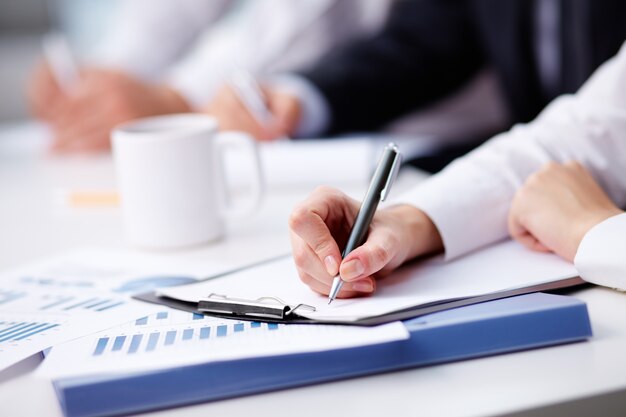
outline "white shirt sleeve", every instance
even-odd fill
[[[233,69],[244,70],[258,77],[289,72],[311,65],[332,48],[379,29],[384,22],[384,17],[394,1],[390,0],[266,0],[262,1],[248,0],[241,3],[238,9],[199,37],[191,48],[168,71],[165,78],[167,82],[184,95],[190,103],[197,107],[205,106],[211,99],[218,88],[227,81]],[[313,104],[305,104],[305,111],[312,109],[312,117],[320,117],[312,122],[303,117],[302,135],[307,136],[321,133],[326,126],[322,112],[318,112],[319,94],[311,98],[311,86],[289,82],[287,88],[296,88],[305,95],[304,102]]]
[[[581,277],[585,280],[592,283],[622,290],[626,290],[626,259],[625,255],[626,229],[626,212],[612,217],[600,223],[587,232],[580,244],[574,260],[575,265]]]
[[[121,2],[110,24],[92,53],[87,57],[87,62],[91,64],[125,71],[141,78],[154,79],[161,77],[166,69],[173,64],[204,30],[224,15],[231,6],[231,0],[182,0],[170,1],[135,0]]]
[[[626,166],[626,49],[624,45],[619,54],[599,68],[577,94],[558,98],[552,103],[530,124],[516,126],[510,131],[497,136],[466,156],[457,160],[441,172],[398,198],[396,202],[412,204],[426,212],[438,228],[443,240],[447,259],[457,257],[508,236],[507,220],[510,204],[515,193],[525,181],[527,177],[549,161],[565,162],[575,159],[585,166],[617,205],[623,206],[626,201],[626,176],[623,171]]]

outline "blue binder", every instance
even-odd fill
[[[72,378],[54,381],[54,385],[64,413],[66,417],[114,416],[217,400],[366,375],[540,347],[584,340],[592,336],[592,332],[585,303],[571,297],[541,293],[534,293],[472,305],[418,317],[404,322],[410,333],[410,339],[368,346],[328,351],[208,363],[176,368],[129,374]]]

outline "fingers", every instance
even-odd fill
[[[340,267],[340,275],[345,281],[350,282],[374,275],[387,267],[391,267],[390,263],[401,250],[399,241],[395,234],[391,233],[389,228],[383,227],[378,227],[371,230],[367,240],[363,245],[357,248],[345,257]]]
[[[221,129],[244,131],[261,141],[269,141],[289,134],[294,130],[299,114],[299,102],[295,97],[266,88],[263,89],[265,102],[271,114],[271,120],[259,120],[238,95],[231,86],[224,86],[219,90],[211,104],[206,108],[206,112],[217,118]]]
[[[289,94],[278,92],[273,92],[270,90],[266,90],[266,94],[268,98],[268,105],[271,112],[274,116],[273,124],[273,128],[276,133],[281,136],[290,136],[295,132],[301,113],[301,109],[299,101],[295,96]]]
[[[301,281],[317,292],[325,295],[329,293],[334,277],[338,274],[341,255],[336,239],[348,234],[350,225],[358,210],[358,203],[338,191],[324,187],[320,187],[306,200],[295,209],[291,216],[289,221],[292,249],[295,262]],[[371,277],[364,277],[360,280],[353,280],[344,284],[339,296],[344,298],[373,293],[375,289],[375,280]]]
[[[374,292],[375,285],[373,280],[369,279],[370,280],[362,280],[351,283],[345,283],[338,294],[336,298],[351,298],[370,295]],[[332,286],[321,283],[314,278],[304,273],[300,273],[300,278],[302,282],[308,286],[314,291],[322,295],[327,296]]]
[[[332,280],[336,273],[328,272],[324,264],[306,242],[292,232],[291,235],[291,240],[293,256],[295,262],[298,269],[314,278],[325,285],[330,286]]]
[[[329,294],[334,276],[327,273],[324,267],[310,247],[296,235],[292,233],[292,246],[294,250],[294,258],[301,281],[315,291],[321,294],[325,295]],[[342,299],[371,293],[375,290],[375,281],[368,277],[361,280],[344,284],[339,295]]]
[[[515,210],[511,210],[508,222],[509,233],[511,237],[529,249],[540,252],[551,252],[551,250],[542,243],[529,231],[524,226],[521,222],[521,219]]]
[[[269,139],[273,132],[268,132],[266,128],[258,123],[254,117],[242,102],[232,88],[225,86],[218,91],[214,100],[207,108],[207,112],[217,119],[221,130],[233,130],[244,131],[256,138],[261,140],[265,140]]]
[[[359,204],[338,191],[324,187],[320,187],[308,198],[295,208],[289,219],[290,230],[302,239],[310,248],[330,276],[335,276],[339,271],[339,265],[341,261],[341,253],[336,239],[343,234],[347,234],[348,230],[346,226],[353,222]]]

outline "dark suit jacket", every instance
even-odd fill
[[[514,123],[530,121],[558,94],[574,92],[599,65],[615,54],[626,37],[626,0],[561,0],[562,38],[561,82],[555,94],[542,92],[533,47],[535,33],[533,9],[537,4],[532,0],[402,0],[395,6],[384,29],[374,37],[356,42],[325,57],[312,69],[301,73],[318,87],[328,100],[332,114],[329,134],[361,130],[375,130],[399,116],[444,97],[466,83],[483,67],[489,66],[495,69],[509,106]]]

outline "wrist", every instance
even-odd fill
[[[407,259],[411,259],[423,255],[431,253],[439,252],[443,250],[443,242],[440,233],[435,225],[425,212],[409,204],[404,204],[393,206],[387,209],[403,221],[403,230],[406,237],[405,241],[409,243],[410,248]]]

